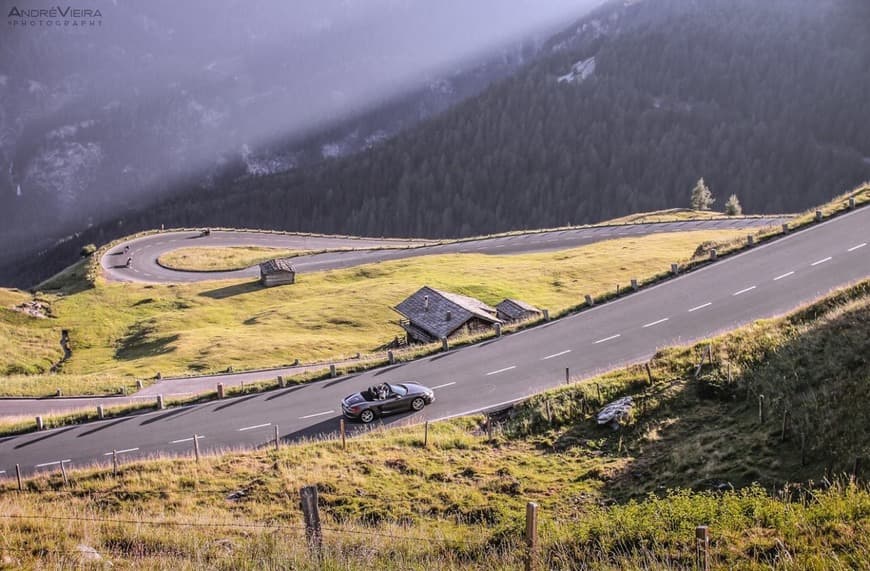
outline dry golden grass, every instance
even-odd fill
[[[549,309],[553,315],[580,302],[585,294],[600,295],[636,277],[643,280],[667,270],[671,262],[689,260],[700,242],[726,240],[741,234],[735,230],[657,235],[611,240],[565,251],[509,256],[462,254],[410,258],[347,269],[299,275],[296,285],[264,289],[255,282],[210,282],[180,285],[147,285],[97,282],[96,287],[50,299],[57,319],[50,320],[55,337],[61,328],[70,329],[74,354],[62,372],[85,381],[98,373],[111,380],[111,385],[75,383],[63,389],[70,394],[117,389],[117,378],[151,378],[158,372],[169,375],[272,366],[329,359],[336,360],[373,351],[402,333],[392,307],[424,284],[472,296],[492,304],[512,296]],[[49,394],[63,381],[58,376],[41,378],[7,378],[0,381],[0,394],[27,394],[43,380]],[[22,323],[15,331],[27,331],[31,325]],[[57,347],[55,339],[46,345]]]
[[[243,269],[273,258],[280,258],[293,257],[309,253],[308,251],[263,247],[235,246],[237,247],[198,247],[182,248],[165,253],[158,258],[158,263],[163,266],[174,270],[211,272],[222,271],[230,271]]]

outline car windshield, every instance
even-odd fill
[[[396,394],[400,396],[405,396],[407,393],[407,388],[401,385],[389,384],[389,387],[392,393]]]

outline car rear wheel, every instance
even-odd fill
[[[360,418],[361,422],[365,423],[369,423],[373,421],[375,417],[375,415],[373,411],[369,409],[365,409],[367,410],[362,411],[359,418]]]
[[[417,397],[412,400],[411,405],[412,409],[415,411],[419,411],[423,409],[425,405],[425,400],[421,397]]]

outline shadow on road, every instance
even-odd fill
[[[81,427],[77,426],[71,426],[66,428],[57,430],[53,432],[43,436],[36,438],[30,440],[14,446],[15,449],[23,448],[39,442],[59,435],[69,431]]]
[[[359,376],[358,372],[340,377],[329,382],[324,384],[321,388],[327,388],[344,382],[350,380]]]
[[[265,399],[266,401],[270,401],[290,394],[299,390],[305,387],[307,385],[298,385],[300,386],[295,386],[285,390],[273,394]]]
[[[101,425],[76,435],[77,438],[85,437],[90,435],[112,427],[119,424],[133,419],[133,417],[126,417],[121,419],[110,422],[106,422]]]
[[[202,292],[198,295],[211,298],[212,299],[220,300],[261,290],[263,286],[257,281],[249,282],[227,286],[221,288]]]

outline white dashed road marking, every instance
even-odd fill
[[[687,311],[691,312],[694,312],[701,309],[708,307],[712,305],[712,301],[707,303],[703,304],[692,308]]]
[[[566,350],[561,352],[544,357],[542,360],[547,360],[561,356],[567,354],[571,352],[571,350]]]
[[[443,388],[454,385],[457,383],[455,382],[452,382],[448,383],[440,385],[434,387],[430,387],[434,390]]]
[[[321,413],[316,413],[300,417],[298,418],[303,419],[307,419],[325,415],[332,414],[336,411],[333,410],[328,410],[330,411],[319,412]]]
[[[104,456],[111,456],[114,454],[119,454],[132,452],[140,450],[137,446],[136,448],[133,448],[120,450],[109,452],[104,453]]]
[[[621,334],[616,334],[611,336],[594,342],[594,344],[598,344],[606,342],[621,337]]]
[[[262,424],[245,427],[238,429],[239,432],[244,431],[253,430],[258,428],[262,428],[266,427],[271,426],[272,423],[266,423]]]
[[[654,326],[665,322],[669,320],[669,318],[664,318],[657,321],[644,325],[643,328],[646,328]]]
[[[756,289],[756,286],[751,286],[749,287],[744,289],[736,292],[731,295],[733,296],[738,296],[753,290]]]
[[[485,374],[488,376],[497,374],[511,370],[515,369],[517,367],[515,366],[512,366],[494,371]]]
[[[785,278],[795,274],[795,272],[794,271],[790,271],[790,272],[783,274],[773,279],[775,280],[772,281],[778,281]]]
[[[829,256],[829,257],[819,260],[811,264],[811,266],[816,266],[831,260],[833,258]]]
[[[868,244],[865,242],[848,249],[847,251],[850,252],[852,252],[861,248],[865,247]]]

